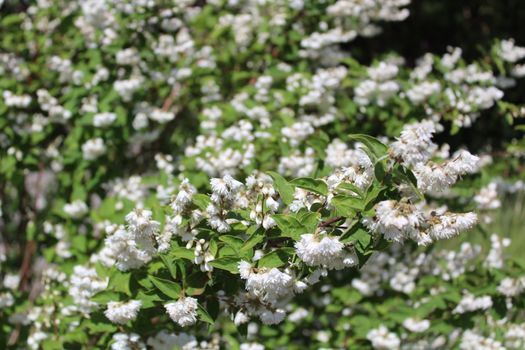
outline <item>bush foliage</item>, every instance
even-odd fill
[[[243,349],[523,349],[525,345],[525,264],[504,254],[511,242],[503,232],[489,232],[494,213],[506,199],[521,198],[525,149],[521,77],[525,76],[525,48],[505,34],[511,25],[499,19],[510,8],[491,1],[475,11],[465,2],[459,28],[470,22],[493,30],[479,32],[448,29],[450,35],[421,39],[430,20],[441,26],[458,17],[453,2],[394,0],[207,0],[54,0],[20,1],[0,0],[0,345],[9,349]],[[445,250],[436,242],[466,235],[462,243]],[[487,249],[476,243],[481,235]]]

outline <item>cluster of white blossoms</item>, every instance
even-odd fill
[[[508,40],[502,40],[500,44],[499,51],[498,53],[501,58],[508,62],[514,63],[524,58],[525,58],[525,47],[518,46],[512,38]]]
[[[485,266],[492,268],[499,269],[504,266],[504,249],[510,246],[511,240],[508,238],[499,237],[497,234],[492,234],[490,238],[491,246],[489,253],[485,261]]]
[[[149,337],[146,344],[154,350],[171,350],[175,349],[188,350],[220,350],[220,339],[214,333],[209,341],[198,341],[196,337],[190,334],[181,332],[182,333],[171,333],[166,330],[162,330],[154,336]]]
[[[169,303],[164,305],[167,313],[172,320],[182,327],[185,327],[194,324],[197,320],[197,315],[198,303],[197,299],[190,297],[182,297],[175,302]]]
[[[378,21],[404,21],[409,15],[409,10],[404,7],[410,4],[410,0],[373,0],[365,2],[361,2],[356,0],[339,0],[327,6],[327,14],[330,18],[330,22],[321,22],[318,31],[312,33],[301,41],[301,46],[303,49],[300,53],[303,57],[314,58],[329,62],[342,53],[336,46],[339,44],[351,41],[358,36],[370,37],[379,34],[382,30],[374,23]],[[350,18],[354,19],[350,21],[344,20]]]
[[[514,297],[520,295],[525,289],[525,277],[516,278],[506,277],[502,279],[498,287],[498,292],[499,292],[507,297]]]
[[[198,343],[194,336],[184,333],[177,334],[162,330],[155,335],[150,337],[147,341],[147,345],[151,347],[156,350],[167,350],[179,348],[186,350],[194,349],[198,347]]]
[[[227,139],[213,135],[199,135],[195,140],[195,144],[187,147],[184,154],[188,157],[196,156],[197,168],[205,172],[210,176],[218,176],[228,174],[235,174],[240,167],[244,167],[250,164],[254,156],[255,149],[254,144],[243,142],[240,149],[225,146]],[[233,133],[233,135],[240,135],[237,133]]]
[[[408,318],[403,321],[403,326],[407,329],[412,332],[417,333],[425,332],[430,326],[430,321],[425,319],[421,320],[420,320],[413,318]]]
[[[152,219],[152,212],[144,209],[136,209],[126,215],[126,226],[118,225],[110,225],[106,227],[106,232],[109,236],[105,240],[105,254],[114,258],[118,269],[124,271],[138,268],[149,262],[155,256],[158,251],[156,245],[157,240],[162,241],[162,236],[160,232],[160,223]]]
[[[491,337],[485,337],[476,333],[475,331],[468,330],[463,333],[459,349],[464,350],[506,350],[502,343],[496,340]]]
[[[107,150],[107,148],[102,138],[96,138],[88,140],[81,146],[83,157],[86,160],[91,161],[105,154]]]
[[[396,81],[392,80],[398,73],[398,68],[395,64],[383,61],[376,66],[368,68],[368,73],[369,79],[362,81],[355,89],[355,101],[361,105],[367,105],[373,102],[380,106],[384,106],[390,98],[396,94],[399,91],[400,87]]]
[[[84,201],[80,200],[76,200],[71,203],[68,203],[64,205],[63,209],[66,214],[70,217],[74,219],[78,219],[84,216],[88,213],[89,209],[87,205]]]
[[[418,188],[425,193],[428,192],[442,192],[447,189],[456,182],[461,175],[477,172],[479,158],[470,154],[468,151],[462,150],[452,155],[451,159],[439,164],[434,164],[430,162],[424,165],[420,163],[415,165],[414,169],[414,173],[418,181]]]
[[[99,305],[91,299],[95,294],[106,289],[108,285],[108,278],[100,278],[97,274],[95,268],[88,267],[80,265],[76,265],[73,270],[73,273],[70,277],[69,295],[73,298],[76,308],[80,313],[88,314],[94,310],[98,309]]]
[[[303,152],[297,150],[286,156],[282,156],[278,168],[278,172],[286,176],[293,177],[305,177],[309,175],[314,171],[315,165],[315,152],[313,148],[308,148]]]
[[[433,135],[436,131],[436,123],[430,120],[426,120],[421,122],[410,124],[404,126],[399,137],[389,146],[394,157],[401,159],[405,164],[413,166],[417,164],[427,162],[436,150],[438,146],[432,142]]]
[[[14,297],[13,297],[12,293],[8,292],[1,292],[0,295],[0,307],[5,308],[7,308],[13,305],[15,301]]]
[[[498,195],[498,186],[497,182],[493,181],[486,186],[480,189],[479,193],[473,198],[477,205],[478,209],[483,210],[491,210],[499,208],[501,206],[501,202]]]
[[[406,94],[410,101],[415,104],[419,104],[423,102],[432,96],[440,92],[441,88],[441,84],[437,81],[430,82],[428,81],[424,81],[413,86],[413,87],[406,91]]]
[[[115,333],[112,338],[113,342],[111,345],[111,350],[146,350],[146,346],[138,334],[134,333]]]
[[[481,296],[477,297],[467,291],[464,291],[463,297],[453,311],[453,313],[461,314],[478,310],[486,310],[492,307],[493,303],[490,296]]]
[[[203,219],[203,213],[197,209],[192,210],[191,207],[193,197],[197,192],[196,188],[190,184],[188,179],[184,178],[178,186],[178,191],[169,205],[173,211],[173,216],[167,217],[167,222],[164,229],[164,235],[167,239],[173,234],[180,236],[182,240],[190,244],[197,233],[198,232],[192,228],[196,225]],[[191,216],[189,225],[183,222],[183,217],[189,213],[191,213]],[[169,238],[165,245],[166,250],[168,248]]]
[[[23,108],[29,106],[32,100],[31,96],[27,95],[17,95],[12,93],[11,91],[5,90],[2,94],[3,99],[6,106],[13,107]]]
[[[115,121],[117,117],[115,113],[107,112],[103,112],[105,113],[98,113],[93,116],[93,125],[96,127],[106,127],[111,125]]]
[[[126,324],[127,322],[135,320],[142,305],[142,302],[139,300],[131,300],[127,302],[120,302],[112,301],[107,304],[107,308],[104,312],[105,316],[112,322],[118,324]]]
[[[352,247],[347,247],[336,237],[331,237],[326,234],[321,233],[319,234],[305,234],[301,235],[301,239],[297,242],[295,244],[296,251],[298,256],[307,266],[320,267],[328,269],[341,269],[358,265],[358,259],[357,255]]]
[[[437,240],[446,239],[456,236],[462,231],[472,228],[477,223],[477,216],[473,213],[453,213],[446,211],[432,211],[429,213],[420,209],[419,207],[406,201],[385,200],[379,203],[375,207],[376,213],[374,217],[364,219],[364,223],[371,231],[380,233],[388,240],[401,243],[408,239],[415,241],[419,245],[427,245]]]
[[[374,178],[374,166],[368,155],[361,149],[353,150],[349,149],[345,149],[344,153],[346,157],[346,160],[340,159],[336,162],[331,160],[332,167],[335,168],[334,172],[327,177],[326,181],[331,191],[335,191],[341,184],[349,183],[358,188],[364,190],[371,184]],[[331,143],[327,148],[327,152],[331,147]],[[331,200],[329,195],[329,200]]]
[[[212,251],[210,243],[205,241],[203,238],[198,240],[195,240],[188,242],[186,248],[190,250],[195,242],[194,254],[195,256],[193,263],[199,265],[202,272],[208,272],[213,271],[213,266],[210,265],[210,262],[214,261],[215,257]]]
[[[375,253],[359,271],[360,275],[352,280],[352,286],[364,296],[381,295],[385,292],[385,284],[395,291],[410,294],[416,289],[417,283],[421,277],[431,275],[439,277],[444,281],[449,281],[457,278],[474,268],[473,262],[479,255],[481,251],[481,246],[473,246],[469,243],[465,242],[458,251],[452,250],[445,250],[431,254],[421,253],[413,254],[408,246],[394,245],[390,251]]]
[[[226,217],[228,211],[235,206],[235,201],[238,194],[244,187],[242,183],[234,179],[230,175],[226,175],[222,178],[212,178],[210,181],[212,191],[211,202],[206,209],[206,213],[208,214],[208,221],[211,227],[222,233],[230,231],[231,228]]]
[[[276,268],[257,268],[247,261],[240,261],[239,268],[240,277],[247,282],[245,285],[247,293],[240,293],[236,298],[235,302],[240,308],[235,317],[235,321],[238,325],[249,321],[248,315],[258,315],[262,322],[269,325],[281,323],[284,319],[286,315],[286,311],[282,308],[285,300],[287,300],[296,293],[301,292],[307,287],[306,283],[296,280],[290,271],[281,271]]]
[[[394,350],[399,349],[401,342],[399,338],[395,333],[391,332],[383,325],[382,325],[377,328],[370,330],[367,335],[367,339],[371,342],[374,349],[379,350]]]

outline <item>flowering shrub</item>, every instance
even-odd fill
[[[409,15],[410,0],[249,1],[91,0],[82,1],[44,0],[26,2],[0,1],[0,116],[0,274],[1,348],[58,349],[239,349],[243,350],[319,348],[382,349],[520,349],[525,347],[524,303],[525,265],[504,255],[511,240],[485,231],[503,200],[523,191],[523,107],[505,95],[519,90],[519,78],[525,75],[525,50],[512,39],[497,39],[478,60],[465,59],[460,47],[448,48],[444,55],[426,53],[413,65],[396,53],[378,54],[370,63],[352,56],[352,42],[380,35],[385,22],[403,22]],[[481,137],[474,142],[458,136],[491,117],[505,128],[495,140]],[[467,239],[455,249],[443,249],[438,242],[481,231],[490,244],[489,250]]]

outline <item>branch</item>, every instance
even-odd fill
[[[342,220],[345,220],[346,218],[342,216],[338,216],[331,219],[326,220],[319,223],[318,227],[323,227],[332,226],[333,224],[338,222]]]

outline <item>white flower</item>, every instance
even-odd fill
[[[5,308],[9,307],[13,305],[15,300],[13,296],[10,292],[0,292],[0,308]]]
[[[175,118],[175,114],[174,112],[164,111],[160,109],[154,109],[149,116],[150,119],[158,122],[162,124],[164,124],[174,119]]]
[[[471,330],[467,330],[463,333],[460,344],[459,349],[464,350],[506,350],[506,348],[498,341],[490,337],[484,337],[478,334]]]
[[[261,344],[251,342],[253,343],[244,343],[240,344],[240,350],[265,350],[265,347]]]
[[[523,58],[525,58],[525,47],[516,46],[513,38],[508,40],[502,40],[499,49],[499,54],[502,59],[508,62],[514,63]]]
[[[391,151],[394,156],[402,159],[407,165],[414,165],[418,163],[424,163],[428,161],[433,153],[437,149],[437,145],[431,141],[433,135],[436,131],[435,123],[432,121],[422,121],[422,122],[406,125],[404,126],[400,136],[397,141],[391,144]]]
[[[375,206],[376,214],[376,218],[373,223],[365,222],[372,230],[377,231],[384,235],[385,239],[403,243],[404,239],[415,233],[423,220],[422,213],[417,210],[414,206],[409,203],[399,202],[392,200],[387,200],[379,203]]]
[[[249,321],[249,317],[243,312],[242,311],[238,311],[235,316],[234,321],[235,325],[238,326],[245,323]]]
[[[16,95],[11,92],[12,91],[5,90],[2,95],[3,95],[4,102],[6,106],[11,106],[21,108],[28,107],[32,100],[31,96],[27,95]]]
[[[453,154],[453,158],[439,165],[418,163],[413,166],[414,174],[417,179],[418,188],[423,192],[441,192],[447,189],[456,182],[458,178],[462,175],[476,172],[478,169],[479,157],[475,156],[464,150],[462,150]]]
[[[197,308],[198,306],[197,299],[190,297],[184,297],[175,302],[166,304],[165,307],[171,319],[182,327],[185,327],[194,324],[197,320]]]
[[[423,320],[418,320],[414,318],[408,318],[403,321],[403,326],[410,331],[416,333],[420,333],[426,331],[430,326],[430,321],[425,319]]]
[[[430,220],[430,226],[426,232],[435,240],[444,239],[448,239],[457,235],[462,231],[472,228],[477,222],[477,215],[474,213],[448,213],[448,212],[441,215],[432,217]]]
[[[170,232],[160,232],[160,223],[152,219],[152,211],[144,209],[136,209],[126,215],[127,228],[121,226],[111,230],[111,235],[105,239],[105,248],[110,256],[115,257],[117,268],[123,271],[138,268],[149,262],[156,254],[158,250],[165,250]],[[158,243],[158,248],[155,247]]]
[[[501,205],[501,201],[498,199],[497,184],[496,182],[491,182],[486,186],[481,189],[479,193],[474,197],[474,200],[477,204],[479,209],[484,210],[498,209]]]
[[[196,188],[190,184],[188,178],[184,178],[179,186],[179,191],[176,196],[174,201],[171,204],[172,209],[174,210],[176,214],[181,213],[185,209],[187,205],[191,203],[193,195],[197,192]]]
[[[229,193],[229,189],[227,185],[225,180],[220,178],[212,178],[210,181],[212,191],[217,194],[223,196],[227,196]]]
[[[137,300],[131,300],[127,302],[116,302],[112,301],[107,304],[107,308],[104,313],[107,318],[112,322],[118,324],[124,324],[128,322],[136,319],[139,311],[142,305],[141,301]]]
[[[189,350],[198,348],[198,343],[195,337],[186,333],[181,333],[177,334],[173,333],[168,333],[166,330],[162,330],[153,337],[148,338],[147,344],[155,350],[171,350],[178,349]]]
[[[400,345],[400,340],[395,333],[389,332],[387,328],[382,324],[379,328],[370,330],[367,335],[367,339],[371,342],[374,349],[381,350],[395,350],[399,349]]]
[[[497,234],[492,234],[490,238],[491,242],[491,248],[487,257],[485,261],[485,266],[492,268],[499,269],[503,268],[504,264],[504,248],[509,247],[512,241],[508,238],[500,238]]]
[[[301,307],[300,307],[290,314],[289,313],[288,319],[290,322],[297,323],[299,322],[308,316],[308,314],[309,314],[307,310]]]
[[[525,289],[525,277],[515,279],[510,277],[506,277],[502,279],[497,289],[500,293],[508,297],[514,297],[522,293]]]
[[[268,310],[264,311],[259,315],[260,319],[264,324],[268,325],[272,325],[281,323],[284,319],[286,315],[285,311],[281,309],[277,309],[274,311]]]
[[[80,265],[76,265],[73,269],[70,279],[70,284],[68,292],[72,298],[78,310],[84,314],[88,314],[92,311],[98,308],[98,304],[90,299],[97,293],[106,289],[108,284],[108,278],[99,278],[95,269]]]
[[[478,310],[486,310],[492,307],[493,303],[490,296],[482,296],[476,297],[472,294],[464,290],[462,298],[458,304],[452,312],[456,314],[461,314]]]
[[[14,290],[15,290],[18,288],[20,280],[20,276],[17,274],[7,274],[4,276],[3,283],[4,287],[7,288]]]
[[[98,113],[94,115],[93,120],[93,125],[96,127],[106,127],[110,125],[115,121],[117,117],[115,113],[103,112],[105,113]]]
[[[441,88],[440,82],[431,82],[425,81],[421,83],[414,86],[406,92],[407,96],[412,103],[418,104],[424,101],[429,97],[439,92]]]
[[[113,343],[111,346],[111,350],[146,350],[146,346],[141,340],[139,335],[135,333],[115,333],[113,336]]]
[[[66,214],[72,218],[77,219],[81,218],[82,217],[88,213],[89,209],[85,202],[84,202],[80,200],[75,200],[75,201],[71,203],[65,204],[63,209]]]
[[[344,246],[337,237],[331,237],[324,235],[302,234],[300,241],[296,242],[295,246],[298,257],[310,266],[321,266],[330,269],[341,269],[345,267],[353,266],[358,263],[357,255],[353,252],[344,251]]]
[[[101,156],[106,153],[106,147],[103,140],[100,138],[94,138],[96,139],[91,139],[85,142],[82,146],[83,158],[86,160],[93,160]]]
[[[242,279],[248,279],[250,275],[252,272],[252,267],[250,263],[246,261],[242,260],[241,260],[238,265],[239,272]]]

